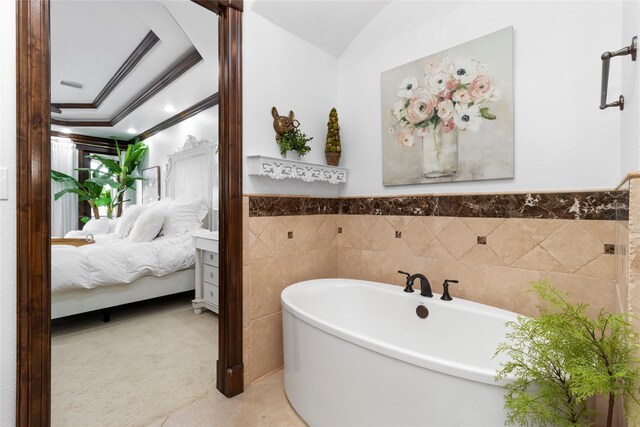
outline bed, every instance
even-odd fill
[[[95,244],[77,247],[68,245],[52,245],[52,319],[95,310],[106,309],[119,305],[187,291],[195,290],[195,253],[191,235],[200,230],[194,229],[177,235],[159,236],[149,242],[138,243],[109,234],[95,236]],[[215,159],[215,145],[208,140],[196,141],[190,136],[186,143],[169,156],[165,176],[166,197],[176,199],[180,197],[187,200],[201,199],[206,210],[202,225],[204,229],[217,230],[217,171]]]

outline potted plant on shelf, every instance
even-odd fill
[[[326,140],[325,152],[327,164],[331,166],[338,166],[342,151],[339,131],[340,127],[338,123],[338,117],[336,109],[332,108],[329,115],[329,119],[327,124],[328,130]]]
[[[637,416],[631,408],[638,405],[638,383],[640,376],[637,353],[640,348],[637,341],[639,337],[625,314],[611,314],[602,309],[596,317],[589,316],[586,311],[588,304],[573,304],[567,301],[566,294],[554,289],[549,280],[534,282],[534,289],[544,304],[538,307],[540,314],[537,318],[519,317],[517,321],[506,323],[511,330],[507,335],[508,342],[501,344],[496,353],[508,355],[508,361],[502,365],[495,379],[499,380],[516,377],[514,381],[506,384],[505,407],[508,413],[506,425],[592,426],[589,418],[599,414],[587,407],[587,399],[597,396],[607,401],[606,427],[612,426],[614,406],[619,397],[628,398],[631,404],[625,405],[627,419],[631,420],[630,425],[635,425]]]
[[[283,134],[277,142],[281,155],[290,160],[299,160],[301,156],[308,154],[312,148],[307,143],[313,139],[300,131],[296,126],[293,129]]]

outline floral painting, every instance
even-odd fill
[[[383,180],[384,185],[396,185],[514,178],[513,77],[513,29],[510,27],[384,72],[381,76]]]

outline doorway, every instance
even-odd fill
[[[50,18],[50,2],[46,0],[17,1],[17,233],[20,238],[17,244],[17,425],[49,425],[51,406],[51,320],[50,177],[50,54],[49,50]],[[219,84],[220,100],[219,127],[220,273],[220,291],[219,350],[217,364],[217,388],[229,398],[243,392],[242,338],[242,52],[242,1],[218,0],[197,0],[196,3],[219,16]]]

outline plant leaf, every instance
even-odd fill
[[[489,108],[488,107],[484,107],[479,110],[482,117],[488,120],[495,120],[497,117],[489,112]]]

